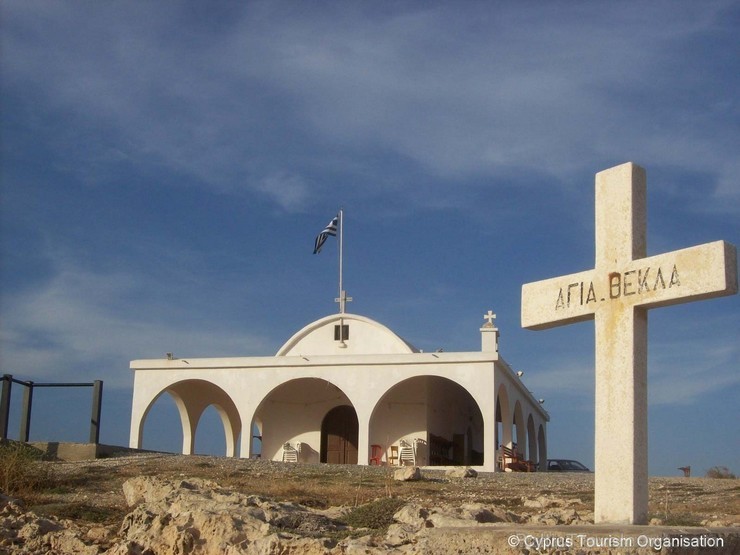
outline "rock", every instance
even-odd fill
[[[371,536],[362,536],[364,537],[348,539],[340,543],[335,549],[328,553],[339,555],[387,555],[390,551],[385,547],[373,545]]]
[[[2,508],[0,512],[0,553],[12,553],[20,555],[43,553],[53,553],[57,555],[97,555],[99,551],[96,545],[90,545],[83,540],[84,534],[80,528],[70,521],[61,521],[51,518],[43,518],[30,511],[26,511],[20,503],[13,499],[4,496],[0,501]]]
[[[414,504],[409,504],[404,506],[395,513],[393,517],[396,522],[409,525],[417,529],[418,530],[424,527],[426,520],[429,515],[429,511],[421,506]]]
[[[714,518],[704,520],[701,522],[701,526],[710,527],[736,527],[740,526],[740,524],[737,520],[728,518],[724,519]]]
[[[543,514],[533,515],[530,519],[530,523],[534,524],[557,525],[587,524],[588,522],[582,519],[574,509],[563,509],[551,508]]]
[[[401,545],[409,543],[413,541],[420,528],[409,524],[399,523],[395,523],[390,525],[385,537],[385,543],[392,547],[397,547]]]
[[[469,467],[455,467],[457,468],[450,469],[445,472],[445,476],[449,478],[476,478],[478,475],[477,471]]]
[[[475,503],[473,504],[466,504],[460,507],[453,508],[449,507],[440,507],[432,509],[424,526],[437,528],[444,527],[467,527],[476,526],[482,524],[488,524],[506,522],[520,522],[520,518],[514,514],[497,507],[490,507],[480,504]]]
[[[421,470],[417,467],[402,467],[394,472],[394,480],[399,481],[416,481],[421,479]]]
[[[280,503],[221,489],[213,482],[204,480],[172,481],[138,477],[130,480],[124,486],[127,502],[140,503],[125,518],[120,531],[123,541],[110,555],[122,555],[132,552],[133,545],[138,552],[215,554],[228,553],[290,553],[300,554],[327,553],[335,546],[336,541],[318,536],[338,528],[334,521],[325,515],[293,503]]]
[[[321,555],[330,553],[336,542],[325,538],[305,538],[288,534],[274,534],[257,540],[249,546],[250,547],[228,552],[233,554],[248,553],[251,555],[268,555],[288,553],[292,555]]]
[[[552,507],[564,507],[569,505],[569,502],[561,498],[541,496],[534,499],[524,499],[523,506],[527,508],[546,509]]]
[[[479,523],[491,523],[510,522],[517,523],[521,522],[521,518],[517,515],[502,508],[494,506],[485,506],[481,504],[465,504],[460,509],[463,515],[474,520]]]

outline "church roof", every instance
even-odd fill
[[[312,322],[293,335],[277,352],[277,356],[319,355],[386,354],[397,354],[416,353],[420,351],[385,326],[369,318],[360,315],[344,313],[331,315]],[[340,326],[344,326],[344,336],[343,338]]]

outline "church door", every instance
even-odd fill
[[[356,412],[353,407],[345,405],[336,407],[329,411],[323,419],[321,433],[321,462],[336,464],[358,464],[358,434],[359,426]]]

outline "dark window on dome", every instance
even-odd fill
[[[334,341],[345,341],[349,339],[349,325],[345,324],[341,326],[341,338],[340,335],[340,325],[334,325]]]

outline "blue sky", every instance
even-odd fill
[[[132,383],[129,361],[138,358],[270,355],[305,324],[336,311],[336,242],[312,256],[313,238],[341,206],[345,211],[345,287],[354,299],[347,310],[377,319],[421,349],[478,350],[483,313],[493,308],[501,334],[501,353],[550,411],[549,454],[593,464],[593,323],[535,332],[520,328],[521,284],[592,268],[594,259],[594,173],[630,160],[648,170],[648,255],[722,239],[737,245],[740,235],[740,76],[740,3],[735,1],[619,2],[44,2],[11,0],[2,3],[2,127],[0,349],[2,372],[37,381],[105,381],[102,442],[127,445]],[[649,457],[651,474],[674,475],[687,463],[699,474],[718,464],[740,472],[740,445],[737,426],[740,391],[740,296],[651,310],[649,342]],[[31,439],[86,440],[89,407],[88,390],[36,393]],[[162,397],[145,427],[145,448],[179,448],[174,403]],[[218,452],[224,446],[210,408],[196,437],[197,452]],[[14,389],[11,434],[17,434],[19,389]]]

